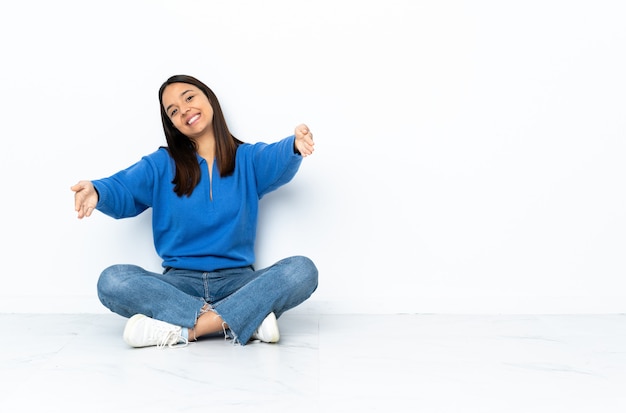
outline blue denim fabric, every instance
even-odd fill
[[[301,256],[294,256],[282,260],[267,268],[255,270],[251,267],[227,269],[210,272],[196,271],[168,268],[162,274],[148,271],[138,266],[121,264],[109,267],[102,272],[97,284],[98,296],[103,305],[115,313],[125,317],[130,317],[138,313],[179,326],[190,328],[194,326],[202,308],[206,302],[210,304],[215,312],[220,315],[229,327],[229,334],[238,344],[245,345],[256,329],[270,312],[274,312],[277,317],[306,300],[316,290],[318,282],[318,271],[311,259]]]

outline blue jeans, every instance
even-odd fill
[[[251,266],[207,272],[168,268],[162,274],[151,272],[134,265],[114,265],[105,269],[100,276],[97,286],[99,298],[103,305],[115,313],[128,318],[138,313],[179,326],[193,328],[205,302],[227,323],[229,336],[237,343],[245,346],[256,329],[270,312],[274,312],[277,317],[306,300],[316,290],[318,282],[318,270],[311,260],[302,256],[294,256],[282,260],[267,268],[256,270]]]

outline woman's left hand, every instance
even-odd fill
[[[312,154],[314,150],[314,146],[313,135],[306,124],[299,124],[295,129],[295,146],[297,151],[304,157],[308,156]]]

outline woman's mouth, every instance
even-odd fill
[[[200,114],[195,114],[197,115],[192,116],[187,122],[188,125],[192,125],[194,123],[200,118]]]

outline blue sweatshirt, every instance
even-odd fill
[[[290,181],[296,175],[303,158],[294,152],[294,135],[274,143],[241,144],[237,149],[235,172],[230,176],[222,178],[214,161],[211,182],[209,178],[207,162],[198,155],[202,178],[191,195],[179,197],[174,191],[172,181],[175,175],[175,163],[166,149],[162,148],[144,157],[135,164],[107,178],[91,181],[99,193],[98,210],[116,219],[136,216],[148,208],[152,208],[152,222],[154,245],[164,267],[168,267],[204,271],[253,265],[259,201],[263,196]]]

